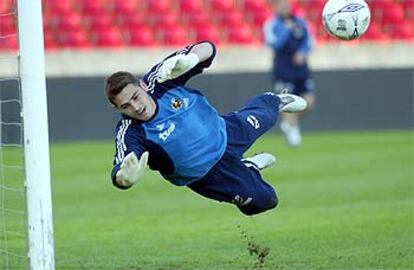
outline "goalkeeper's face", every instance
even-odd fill
[[[121,92],[114,97],[114,102],[118,110],[122,113],[134,119],[142,121],[147,121],[151,119],[154,115],[156,110],[156,104],[152,97],[147,93],[147,91],[140,86],[132,84],[128,84]]]

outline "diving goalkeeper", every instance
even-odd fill
[[[201,42],[186,47],[168,56],[140,79],[127,72],[116,72],[106,79],[105,91],[107,98],[122,115],[116,128],[116,150],[112,175],[113,184],[122,189],[126,189],[139,182],[145,170],[147,162],[151,170],[157,170],[165,179],[178,186],[186,186],[198,194],[214,200],[231,203],[237,206],[241,212],[247,215],[254,215],[276,207],[278,199],[274,189],[263,180],[259,171],[275,163],[275,157],[268,153],[262,153],[251,157],[243,158],[243,154],[256,140],[276,123],[280,112],[299,112],[307,107],[306,101],[299,97],[289,94],[276,94],[269,92],[252,98],[238,111],[221,116],[199,91],[186,86],[187,81],[211,65],[216,53],[215,46],[209,42]]]

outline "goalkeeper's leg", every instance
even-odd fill
[[[272,92],[268,92],[261,95],[253,97],[246,102],[245,106],[238,111],[228,114],[224,116],[226,123],[228,138],[228,150],[237,156],[242,157],[244,152],[261,136],[276,124],[279,117],[280,112],[284,111],[289,112],[297,112],[306,109],[306,101],[297,96],[289,94],[280,94],[278,95]]]
[[[246,150],[261,136],[276,124],[279,116],[279,110],[280,100],[274,93],[269,93],[256,96],[248,100],[244,106],[239,110],[223,116],[226,122],[226,127],[228,140],[227,151],[241,158]]]
[[[246,164],[241,160],[229,153],[225,153],[223,157],[205,177],[188,185],[190,189],[203,196],[217,201],[231,203],[237,206],[241,212],[247,215],[253,215],[261,213],[276,207],[278,203],[278,199],[275,190],[267,183],[263,180],[257,167],[250,164]]]

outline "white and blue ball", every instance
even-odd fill
[[[371,13],[370,15],[370,10],[367,4],[364,0],[328,0],[324,7],[322,15],[323,23],[326,30],[334,37],[344,40],[352,40],[360,37],[366,32],[370,23]]]

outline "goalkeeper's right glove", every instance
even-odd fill
[[[117,183],[125,187],[129,187],[135,184],[140,178],[143,174],[148,160],[148,153],[146,150],[141,156],[140,161],[134,152],[132,152],[126,156],[121,165],[119,170],[116,175],[116,179]]]
[[[183,54],[176,55],[172,57],[165,60],[160,68],[158,72],[158,82],[162,83],[168,80],[174,79],[182,75],[194,67],[199,63],[199,58],[197,54],[193,53],[188,53],[187,55]]]

